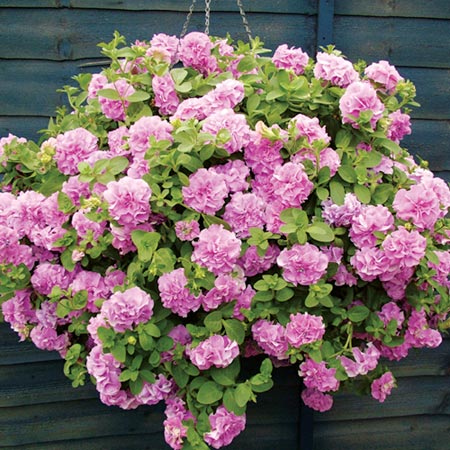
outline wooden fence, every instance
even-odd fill
[[[413,133],[403,143],[414,153],[430,162],[430,167],[439,175],[450,181],[450,2],[445,0],[248,0],[243,2],[253,34],[258,36],[272,49],[282,43],[300,47],[313,56],[318,46],[332,43],[353,61],[360,58],[370,62],[387,59],[398,68],[401,74],[415,83],[421,108],[413,112]],[[44,128],[55,109],[65,99],[55,90],[70,82],[70,77],[86,69],[86,64],[101,60],[97,43],[110,40],[114,30],[118,30],[130,40],[151,38],[154,33],[180,34],[190,0],[0,0],[0,137],[11,133],[33,139],[37,138],[36,130]],[[62,374],[62,364],[54,354],[38,351],[28,344],[19,344],[15,335],[2,324],[0,328],[0,448],[19,450],[161,450],[166,448],[161,431],[162,411],[155,407],[126,412],[100,404],[93,386],[74,390]],[[408,359],[397,364],[394,371],[399,378],[399,387],[383,405],[369,399],[346,395],[337,396],[333,411],[314,415],[313,429],[305,429],[304,421],[302,433],[313,433],[313,450],[403,450],[445,450],[448,446],[450,419],[450,342],[448,339],[438,350],[413,351]],[[250,408],[248,428],[229,449],[288,450],[294,449],[309,450],[302,442],[300,428],[301,409],[299,400],[300,384],[294,370],[279,370],[275,389]],[[212,1],[211,34],[223,35],[228,31],[235,39],[246,39],[235,0]],[[199,1],[189,30],[204,30],[203,2]]]

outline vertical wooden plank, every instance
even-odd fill
[[[318,4],[317,33],[317,50],[319,50],[321,46],[325,46],[333,43],[333,30],[334,8],[334,0],[319,0]]]

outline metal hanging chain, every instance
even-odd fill
[[[244,8],[241,0],[236,0],[237,5],[239,9],[243,24],[248,37],[250,42],[252,39],[252,34],[250,28]],[[192,0],[187,16],[180,35],[181,39],[187,32],[194,9],[195,8],[196,0]],[[210,29],[211,3],[212,0],[205,0],[205,34],[209,35]]]
[[[187,32],[190,22],[195,6],[196,2],[196,0],[192,0],[192,2],[189,8],[189,12],[188,13],[184,24],[180,35],[180,38],[184,37]]]
[[[250,41],[252,40],[252,36],[250,28],[245,11],[243,7],[242,0],[236,0],[240,13],[243,23],[245,30]]]
[[[205,0],[205,34],[209,35],[210,21],[211,4],[211,0]]]

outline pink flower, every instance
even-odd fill
[[[173,65],[178,61],[178,54],[179,40],[176,36],[172,36],[162,33],[157,33],[159,34],[154,34],[150,42],[151,47],[149,50],[149,56],[157,52],[162,52],[168,56],[168,62]]]
[[[229,223],[232,229],[239,238],[249,237],[250,235],[249,229],[253,227],[256,228],[263,228],[265,221],[265,209],[266,203],[258,196],[252,193],[248,193],[236,192],[231,198],[229,203],[225,206],[225,211],[222,218]]]
[[[331,395],[325,394],[314,388],[306,388],[301,392],[301,397],[305,405],[317,411],[322,412],[328,411],[332,407],[333,403],[333,399]]]
[[[198,310],[201,303],[200,297],[195,297],[189,290],[187,286],[188,282],[183,268],[179,268],[167,273],[162,274],[158,279],[158,287],[162,303],[165,308],[169,309],[176,314],[182,317],[186,317],[189,312]]]
[[[405,337],[406,342],[412,346],[418,348],[428,347],[429,348],[436,348],[442,343],[442,337],[438,330],[435,330],[430,327],[427,321],[425,310],[421,309],[421,311],[413,310],[408,321],[408,328]]]
[[[329,200],[322,202],[322,217],[328,224],[338,226],[336,227],[345,226],[350,226],[354,218],[360,214],[362,207],[361,203],[353,193],[346,193],[343,205],[338,205]]]
[[[250,174],[250,170],[245,163],[241,160],[231,160],[224,164],[220,165],[212,166],[208,171],[223,175],[227,188],[229,192],[236,192],[243,191],[248,189],[249,183],[247,182],[247,178]]]
[[[308,388],[315,388],[321,392],[334,391],[338,390],[340,383],[336,378],[336,368],[327,368],[324,360],[319,363],[310,358],[306,358],[306,360],[300,365],[299,374],[303,379],[304,384]]]
[[[103,195],[104,199],[108,202],[108,209],[111,217],[121,225],[133,225],[147,221],[150,214],[150,204],[149,202],[152,192],[150,188],[146,182],[140,179],[134,179],[126,176],[117,181],[112,181],[107,184],[107,188]]]
[[[175,84],[169,72],[162,76],[155,75],[152,80],[152,86],[155,96],[155,106],[159,108],[159,112],[163,115],[171,115],[175,113],[180,102],[177,94],[175,88]]]
[[[207,75],[217,70],[217,61],[214,56],[211,55],[211,50],[213,49],[213,45],[208,35],[198,32],[190,32],[180,40],[179,51],[179,58],[185,67],[191,67],[197,70],[204,75]]]
[[[123,332],[128,329],[132,330],[134,325],[148,321],[152,316],[154,303],[150,295],[138,287],[133,287],[123,292],[116,292],[102,304],[101,313],[116,332]]]
[[[300,163],[287,162],[283,165],[275,168],[271,181],[273,186],[273,192],[276,197],[286,208],[291,207],[299,207],[308,197],[314,188],[314,184],[309,179],[304,169],[304,166]]]
[[[317,61],[314,70],[314,75],[315,77],[329,82],[334,85],[342,87],[346,87],[359,79],[359,74],[353,67],[352,63],[337,55],[319,52],[316,57]]]
[[[434,252],[438,259],[440,263],[436,264],[432,262],[428,262],[428,266],[436,271],[436,275],[433,276],[433,279],[437,281],[442,285],[450,288],[450,282],[449,278],[450,268],[450,250],[448,251],[436,251]]]
[[[210,414],[209,419],[211,429],[212,430],[204,434],[204,439],[206,443],[217,449],[230,444],[236,436],[242,432],[245,428],[246,422],[246,415],[244,414],[239,416],[233,413],[228,411],[223,405],[219,406],[214,414]]]
[[[381,377],[374,380],[371,385],[371,391],[372,397],[382,403],[391,392],[396,385],[396,380],[391,372],[385,372]]]
[[[60,334],[53,328],[39,324],[33,328],[30,333],[30,338],[34,345],[38,348],[42,350],[53,351],[57,351],[63,354],[69,345],[70,343],[68,335],[66,333]]]
[[[172,380],[168,380],[163,374],[159,374],[154,383],[145,382],[142,389],[140,393],[135,396],[136,401],[141,405],[154,405],[167,398],[169,394],[173,391],[174,386],[174,382]]]
[[[175,231],[178,238],[183,241],[191,241],[199,236],[200,230],[198,221],[194,220],[188,221],[179,221],[175,223]]]
[[[264,255],[259,255],[256,246],[249,246],[242,257],[239,259],[238,264],[243,268],[244,272],[247,277],[251,277],[261,273],[265,272],[271,268],[276,262],[276,260],[280,252],[279,247],[271,244]]]
[[[27,325],[30,323],[37,323],[36,313],[31,302],[31,290],[18,290],[13,297],[1,304],[4,320],[10,324],[12,329],[18,333],[21,341],[25,340],[28,335]]]
[[[58,264],[53,264],[45,262],[38,265],[34,270],[31,280],[34,289],[39,293],[43,295],[49,295],[54,287],[57,286],[64,290],[68,288],[73,278],[69,272],[62,266]]]
[[[108,144],[111,154],[115,156],[123,156],[129,154],[129,149],[126,148],[129,135],[129,131],[127,127],[121,126],[114,130],[108,132]]]
[[[350,260],[352,266],[360,277],[365,281],[373,281],[382,274],[389,268],[389,261],[383,251],[376,247],[364,247],[357,250]]]
[[[357,216],[353,218],[349,235],[353,243],[359,248],[376,246],[377,238],[374,232],[386,233],[394,228],[394,217],[387,207],[380,205],[369,205],[361,208],[360,212]]]
[[[330,136],[327,133],[325,126],[321,126],[317,117],[312,118],[302,114],[298,114],[290,120],[295,126],[298,131],[298,137],[306,137],[309,144],[312,144],[314,141],[321,140],[328,144],[331,140]]]
[[[240,255],[241,245],[241,241],[236,237],[234,233],[227,230],[220,224],[213,224],[208,228],[201,231],[197,242],[193,242],[194,250],[192,256],[192,260],[201,266],[206,268],[216,275],[224,273],[231,272]]]
[[[105,284],[104,279],[101,274],[93,271],[80,270],[74,277],[69,287],[71,288],[74,294],[84,290],[88,292],[88,299],[86,309],[92,312],[98,312],[98,308],[95,303],[96,300],[108,297],[110,293],[110,289]]]
[[[202,299],[202,306],[205,311],[209,311],[218,308],[221,304],[233,301],[238,298],[245,288],[245,280],[242,272],[239,267],[236,267],[237,270],[235,270],[231,273],[222,274],[218,275],[214,282],[214,287],[205,294]]]
[[[104,85],[102,89],[110,89],[116,91],[120,99],[114,100],[104,97],[99,93],[99,102],[103,113],[107,118],[118,121],[124,121],[126,116],[126,111],[130,103],[125,99],[135,92],[135,89],[124,79],[119,79],[111,83]]]
[[[294,244],[291,249],[283,249],[277,259],[277,265],[283,269],[283,278],[287,281],[292,283],[296,286],[300,284],[306,286],[317,283],[326,272],[328,265],[328,259],[327,255],[323,253],[315,246],[309,243],[304,244]]]
[[[370,121],[371,128],[374,129],[379,119],[383,116],[384,106],[373,87],[367,82],[355,82],[350,84],[338,103],[342,114],[342,119],[343,123],[350,123],[355,128],[359,128],[358,119],[362,113],[368,112],[371,114]]]
[[[223,207],[225,199],[228,194],[228,190],[223,176],[212,171],[210,171],[204,168],[201,168],[189,176],[190,185],[182,187],[183,202],[189,207],[199,212],[212,215],[214,214]]]
[[[352,350],[354,360],[351,359],[345,356],[341,356],[339,359],[346,372],[349,377],[355,377],[359,375],[366,375],[370,371],[376,368],[378,361],[380,357],[380,352],[372,343],[368,343],[365,352],[362,352],[359,348],[355,347]]]
[[[89,219],[86,216],[87,211],[79,210],[74,213],[72,217],[72,225],[75,230],[80,238],[87,238],[88,232],[91,237],[91,240],[97,241],[103,233],[106,227],[106,222],[95,222]]]
[[[102,74],[97,73],[92,75],[92,77],[88,86],[88,98],[91,99],[96,98],[99,90],[103,89],[108,82],[108,81],[107,77]]]
[[[312,343],[322,339],[325,333],[325,325],[321,316],[316,316],[305,313],[290,314],[290,320],[286,326],[286,337],[289,344],[293,347],[298,348],[303,345]]]
[[[287,44],[282,44],[276,49],[272,58],[274,65],[278,68],[291,69],[296,75],[300,75],[304,73],[305,66],[308,64],[309,58],[307,53],[303,52],[301,48],[297,48],[293,47],[289,48]]]
[[[403,226],[398,229],[387,236],[383,243],[383,248],[386,255],[393,265],[397,265],[402,268],[405,267],[413,267],[418,265],[420,261],[425,255],[427,243],[426,238],[417,231],[416,230],[410,231],[406,230]]]
[[[150,138],[153,137],[156,141],[167,140],[174,142],[171,134],[173,127],[170,123],[162,119],[158,116],[143,116],[132,125],[129,130],[129,146],[132,154],[134,155],[139,154],[144,155],[146,151],[150,148]]]
[[[245,162],[252,170],[255,175],[272,175],[275,168],[279,166],[283,163],[283,159],[280,153],[280,150],[283,146],[283,141],[278,141],[272,142],[268,139],[264,138],[258,133],[254,133],[250,141],[244,150]]]
[[[433,190],[428,188],[422,183],[411,186],[409,190],[401,189],[396,193],[392,206],[397,213],[397,218],[407,221],[411,221],[420,231],[426,229],[433,229],[434,225],[440,216],[440,203],[438,198]]]
[[[96,388],[100,395],[102,402],[108,405],[118,405],[126,399],[126,393],[121,390],[121,383],[119,379],[121,372],[121,364],[110,353],[106,354],[103,353],[101,345],[97,345],[93,347],[86,360],[86,367],[88,372],[96,381]]]
[[[236,114],[232,108],[224,108],[214,112],[207,116],[203,123],[202,132],[211,134],[216,137],[221,130],[225,130],[229,133],[230,137],[224,144],[217,142],[218,146],[222,147],[231,154],[240,151],[247,146],[250,140],[250,129],[244,114]]]
[[[389,126],[387,132],[387,137],[397,143],[401,141],[405,135],[409,135],[412,131],[411,128],[410,115],[403,113],[399,110],[398,110],[388,115],[390,121]]]
[[[278,359],[282,360],[289,359],[286,353],[288,350],[288,342],[286,338],[286,330],[280,323],[273,323],[266,320],[260,319],[251,326],[252,334],[253,338],[265,353]]]
[[[86,183],[79,181],[78,176],[73,176],[63,183],[61,190],[64,193],[68,196],[74,205],[80,206],[80,201],[81,197],[88,198],[90,197],[89,183]]]
[[[76,128],[76,129],[68,131],[63,134],[58,135],[56,139],[56,152],[54,157],[56,161],[58,169],[65,175],[73,175],[78,173],[78,164],[83,161],[89,158],[90,155],[98,150],[97,144],[98,138],[87,130],[83,128]]]
[[[381,311],[377,313],[378,316],[383,322],[386,328],[391,321],[391,320],[395,320],[397,324],[397,327],[399,330],[402,326],[405,319],[405,315],[398,305],[394,302],[390,302],[382,306]]]
[[[239,347],[237,342],[230,340],[228,336],[214,335],[199,343],[196,347],[188,349],[188,355],[192,363],[201,370],[207,370],[213,366],[220,368],[224,368],[230,365],[234,359],[239,355]]]
[[[208,115],[221,109],[234,108],[244,99],[244,85],[241,81],[233,79],[228,79],[217,84],[215,88],[204,96],[204,100],[206,104],[207,113]]]
[[[187,435],[187,428],[183,424],[184,417],[181,417],[177,415],[173,415],[173,416],[166,418],[163,423],[164,427],[164,435],[166,443],[174,450],[181,450],[183,446],[183,440]]]
[[[403,79],[394,67],[384,60],[381,60],[377,63],[373,63],[367,67],[366,66],[365,72],[366,76],[377,84],[381,85],[380,90],[389,94],[391,94],[394,92],[399,81],[402,81]]]

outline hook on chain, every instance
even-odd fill
[[[252,34],[250,28],[244,8],[241,0],[236,0],[245,30],[249,39],[249,41],[252,40]],[[194,9],[195,8],[196,0],[192,0],[186,19],[181,32],[180,36],[182,39],[187,32]],[[212,0],[205,0],[205,34],[209,35],[210,29],[211,3]]]

